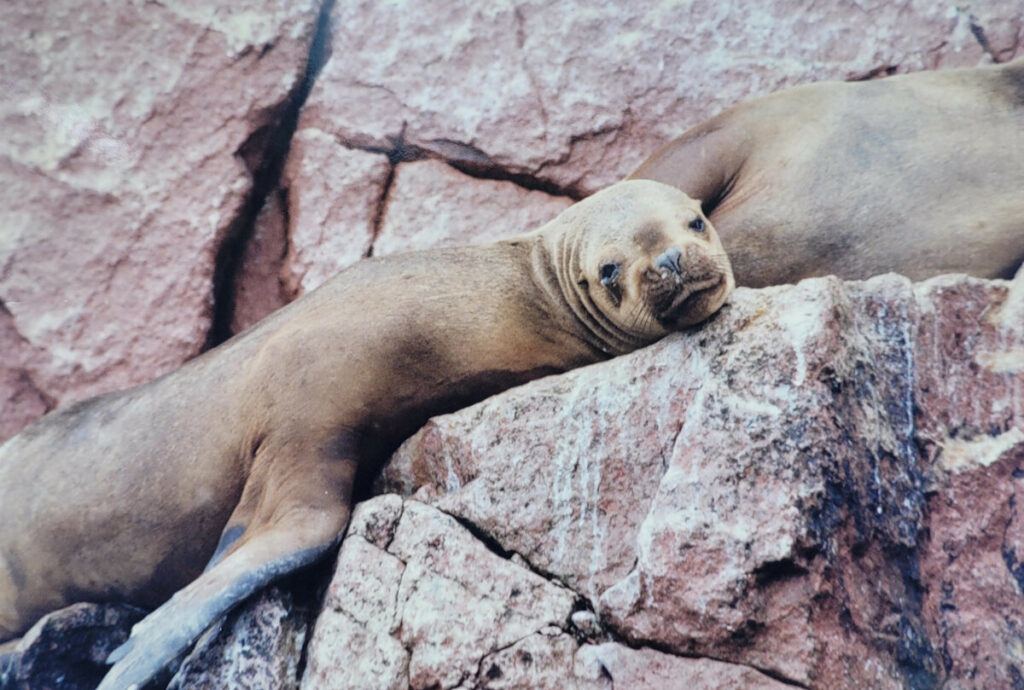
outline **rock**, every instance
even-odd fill
[[[379,235],[374,243],[374,255],[379,256],[398,252],[448,246],[454,246],[494,241],[536,229],[553,218],[572,203],[570,199],[527,190],[507,182],[474,179],[435,159],[398,165]]]
[[[737,295],[732,306],[708,325],[623,359],[542,381],[432,422],[400,451],[380,488],[416,496],[383,495],[358,509],[304,660],[305,603],[317,587],[292,583],[242,609],[189,656],[176,684],[254,683],[293,687],[303,663],[305,687],[659,687],[773,687],[790,682],[815,687],[1015,687],[1024,676],[1018,632],[1024,625],[1024,529],[1017,514],[1017,487],[1024,475],[1024,277],[1011,284],[945,277],[914,286],[891,275],[861,284],[822,280]],[[1024,20],[1017,4],[987,0],[969,3],[712,3],[586,6],[523,0],[491,7],[435,3],[408,8],[362,0],[332,5],[325,69],[317,76],[314,43],[319,3],[276,1],[257,10],[171,2],[128,4],[9,3],[0,7],[7,42],[0,46],[0,353],[0,440],[52,407],[152,378],[360,259],[408,248],[483,241],[535,227],[569,203],[628,173],[652,151],[699,121],[748,98],[809,81],[884,77],[893,73],[1007,60],[1024,53]],[[4,673],[87,688],[137,613],[108,607],[70,610],[49,619]],[[85,652],[81,678],[67,673],[53,644]],[[269,653],[257,673],[254,640]],[[289,148],[279,180],[274,152]]]
[[[46,690],[59,688],[63,690],[90,690],[96,686],[106,671],[105,658],[128,638],[131,626],[143,617],[145,611],[126,605],[103,605],[80,603],[49,614],[36,623],[21,639],[8,657],[0,655],[0,690]]]
[[[234,286],[231,332],[238,333],[250,326],[290,301],[290,295],[284,284],[283,277],[285,255],[288,249],[286,208],[288,204],[279,190],[268,196],[255,221],[252,236],[244,248]]]
[[[281,183],[287,193],[287,213],[289,249],[283,270],[285,285],[292,296],[297,296],[318,286],[339,270],[369,255],[381,212],[387,180],[391,173],[389,162],[384,155],[348,149],[338,144],[333,137],[318,129],[301,125],[294,136]]]
[[[6,38],[0,51],[0,129],[0,299],[7,316],[0,325],[6,347],[1,381],[32,381],[31,386],[0,396],[15,418],[23,419],[44,408],[147,380],[174,367],[200,351],[211,328],[211,297],[216,255],[221,244],[239,231],[254,178],[265,167],[264,144],[278,132],[279,121],[302,83],[320,2],[279,0],[241,13],[228,3],[120,3],[98,0],[88,3],[3,4],[0,15]]]
[[[477,677],[483,655],[512,645],[530,635],[566,622],[576,597],[565,588],[489,552],[486,546],[449,516],[414,501],[401,502],[392,496],[374,499],[358,507],[339,555],[337,570],[310,645],[304,688],[391,687],[453,687]],[[371,536],[383,530],[391,536],[385,543]]]
[[[33,380],[33,371],[46,362],[47,358],[45,350],[35,347],[20,335],[10,313],[0,301],[0,351],[5,354],[0,366],[0,441],[12,435],[23,427],[55,406],[55,400]]]
[[[583,645],[576,654],[574,671],[577,677],[595,681],[595,688],[628,688],[632,690],[658,690],[671,687],[686,688],[690,690],[780,690],[790,686],[770,678],[750,668],[707,659],[682,658],[649,649],[633,649],[617,643],[605,643],[597,645]]]
[[[301,294],[360,257],[438,241],[474,242],[513,234],[525,227],[523,188],[532,191],[533,219],[625,176],[655,150],[700,121],[742,101],[797,84],[828,79],[861,79],[929,68],[944,68],[1007,60],[1023,52],[1024,27],[1018,7],[992,0],[961,7],[914,0],[895,4],[798,6],[782,1],[725,5],[709,2],[646,6],[554,4],[531,0],[487,8],[436,2],[410,8],[364,1],[337,4],[332,11],[331,54],[305,103],[284,182],[291,205],[290,257],[285,279],[293,294]],[[458,175],[438,164],[420,164],[423,159],[441,159],[468,174]]]
[[[223,623],[206,632],[183,662],[168,685],[168,690],[197,690],[242,687],[252,690],[286,690],[299,688],[299,668],[307,630],[307,621],[301,609],[296,609],[292,594],[277,587],[272,587],[260,593],[226,618]]]
[[[877,3],[868,11],[857,5],[797,6],[786,2],[730,4],[702,2],[644,6],[606,5],[593,8],[528,0],[487,8],[434,2],[415,10],[365,1],[340,4],[333,12],[333,55],[312,93],[309,115],[354,147],[390,149],[399,141],[405,148],[421,150],[480,169],[498,168],[540,178],[562,188],[588,193],[625,175],[660,144],[690,125],[740,101],[800,82],[976,63],[992,59],[991,50],[1002,60],[1019,51],[1020,14],[1017,9],[995,1],[972,3],[969,10],[928,2]],[[991,28],[997,48],[975,38]]]
[[[846,284],[830,278],[759,291],[739,290],[728,307],[706,326],[613,361],[529,384],[457,413],[435,419],[402,447],[386,470],[381,489],[410,493],[459,519],[502,554],[513,554],[583,597],[613,640],[677,655],[713,658],[812,687],[930,687],[941,682],[1008,687],[1022,668],[1015,656],[1017,628],[1024,615],[1021,521],[1016,518],[1016,488],[1024,468],[1024,272],[1012,283],[946,276],[915,285],[895,275]]]
[[[738,290],[728,307],[708,323],[625,357],[540,380],[431,421],[396,453],[377,486],[384,493],[357,506],[305,653],[305,617],[293,615],[289,597],[315,598],[316,585],[293,583],[249,603],[200,644],[181,668],[175,687],[295,687],[302,664],[302,688],[503,688],[717,687],[1011,687],[1020,673],[1017,631],[1024,616],[1024,529],[1016,508],[1024,465],[1024,281],[1023,270],[1012,283],[946,275],[917,285],[893,274],[858,283],[825,278],[763,290]]]
[[[308,61],[319,4],[276,2],[241,15],[207,3],[201,11],[176,3],[121,7],[98,0],[90,5],[5,6],[0,18],[12,38],[0,50],[0,79],[6,95],[0,114],[6,137],[0,143],[0,316],[0,340],[6,356],[0,364],[0,439],[54,406],[156,377],[366,255],[395,250],[409,241],[474,241],[510,234],[631,171],[646,156],[689,126],[745,99],[806,81],[883,76],[890,73],[1009,59],[1023,52],[1024,22],[1015,4],[988,0],[957,6],[917,1],[799,8],[785,2],[582,7],[522,0],[492,9],[433,3],[410,10],[366,1],[333,4],[323,72]],[[292,141],[286,141],[307,68],[313,83]],[[288,162],[275,190],[276,169],[265,153],[291,145]],[[426,158],[449,162],[466,174],[418,164]],[[435,203],[429,211],[417,196],[427,187]]]

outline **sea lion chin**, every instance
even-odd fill
[[[348,520],[357,467],[377,464],[431,416],[451,411],[523,382],[601,360],[653,342],[670,331],[705,319],[721,306],[735,283],[716,233],[696,202],[672,187],[648,180],[619,183],[573,206],[535,232],[488,245],[431,250],[364,260],[232,339],[158,380],[55,410],[0,446],[0,642],[19,634],[45,613],[84,599],[158,606],[108,660],[114,664],[100,690],[144,685],[183,652],[219,617],[266,583],[324,557],[338,544]]]

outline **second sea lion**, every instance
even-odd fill
[[[793,88],[736,106],[696,126],[647,159],[630,177],[662,181],[704,201],[704,209],[718,229],[739,284],[754,287],[793,282],[806,277],[833,274],[846,279],[863,279],[883,272],[897,272],[916,280],[951,271],[989,278],[1009,278],[1024,259],[1024,57],[1007,64],[978,68],[914,73],[866,82],[825,82]]]

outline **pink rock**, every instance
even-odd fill
[[[233,310],[230,331],[237,334],[290,301],[282,279],[284,259],[288,248],[286,208],[287,203],[280,189],[268,196],[255,221],[252,236],[245,245],[240,262],[240,267],[234,283]]]
[[[402,502],[392,495],[370,500],[356,509],[348,537],[342,545],[337,575],[331,585],[310,645],[304,688],[363,687],[453,687],[477,675],[481,657],[568,619],[575,597],[570,591],[494,554],[446,514],[413,501]],[[373,533],[387,533],[386,541],[372,537]]]
[[[337,571],[345,575],[333,579],[325,596],[323,608],[315,626],[308,648],[306,669],[302,683],[303,689],[390,688],[408,688],[409,653],[398,638],[402,612],[398,596],[406,565],[401,559],[387,551],[403,511],[403,501],[396,496],[383,496],[356,507],[337,561]]]
[[[306,638],[306,621],[302,611],[298,610],[290,594],[273,587],[255,596],[198,640],[193,651],[187,656],[167,686],[168,690],[212,690],[235,687],[271,690],[291,690],[299,687],[300,658]]]
[[[390,167],[386,156],[345,148],[331,135],[312,127],[301,126],[293,138],[282,181],[288,199],[287,212],[290,246],[283,271],[286,288],[293,298],[318,286],[338,271],[369,254],[381,213]]]
[[[283,184],[288,190],[291,246],[284,276],[290,295],[301,294],[360,257],[449,242],[478,242],[529,226],[553,209],[625,176],[657,148],[698,122],[744,100],[797,84],[826,79],[868,78],[892,73],[1010,59],[1021,51],[1022,20],[1015,9],[993,0],[957,10],[919,0],[897,4],[794,7],[786,3],[747,3],[739,7],[704,1],[673,6],[580,7],[531,1],[491,9],[432,2],[413,11],[367,1],[337,4],[332,13],[331,53],[305,105]],[[410,162],[432,156],[473,171],[555,193],[551,198],[444,169],[439,163]],[[399,161],[392,184],[380,153]],[[500,208],[513,203],[514,213]]]
[[[571,687],[584,690],[615,687],[646,688],[666,687],[675,679],[686,680],[697,688],[726,687],[778,688],[784,686],[753,669],[704,659],[685,659],[647,649],[631,649],[615,642],[596,645],[580,642],[581,636],[602,634],[600,627],[578,626],[588,612],[572,613],[575,594],[523,567],[523,560],[494,553],[451,517],[415,501],[385,494],[361,504],[355,511],[307,653],[307,667],[302,686],[305,690],[335,688],[430,688],[437,687],[526,688],[558,690]]]
[[[527,190],[508,182],[476,179],[462,173],[439,161],[427,160],[397,166],[380,232],[373,245],[373,254],[379,256],[399,252],[446,246],[453,246],[494,241],[533,230],[550,220],[572,203],[570,199]]]
[[[689,690],[781,690],[788,686],[750,668],[707,659],[694,659],[677,657],[650,649],[634,649],[621,644],[609,642],[595,645],[586,645],[580,648],[575,657],[575,674],[593,681],[595,688],[629,688],[633,690],[659,690],[672,687],[685,688]]]
[[[603,626],[635,645],[729,661],[812,687],[886,687],[983,677],[992,687],[1010,684],[1013,665],[985,661],[1008,658],[1024,608],[1022,601],[1024,531],[1013,510],[1016,480],[1024,460],[1024,272],[1012,283],[947,276],[916,285],[894,275],[852,284],[824,278],[760,291],[738,290],[729,307],[705,326],[625,357],[529,384],[452,415],[437,418],[402,447],[385,472],[383,487],[410,492],[450,513],[589,600]]]
[[[56,402],[34,382],[32,372],[46,361],[47,356],[44,350],[32,346],[18,333],[16,323],[0,302],[0,350],[4,355],[0,365],[0,442],[17,432],[25,425],[54,407]]]
[[[928,529],[921,545],[921,578],[929,585],[923,591],[923,606],[930,624],[929,633],[943,657],[951,684],[1009,688],[1024,675],[1017,636],[1024,619],[1024,524],[1018,514],[1024,474],[1024,269],[1007,288],[1006,284],[937,279],[919,286],[917,293],[921,309],[918,361],[917,397],[922,408],[916,417],[918,443],[929,467]]]
[[[311,122],[356,147],[424,149],[466,165],[520,172],[586,194],[625,175],[659,145],[699,121],[742,100],[796,83],[956,65],[972,65],[992,59],[975,35],[993,34],[990,47],[1002,61],[1021,50],[1019,9],[994,1],[972,4],[969,10],[916,0],[910,2],[805,6],[784,2],[723,4],[706,1],[673,5],[588,7],[527,1],[491,8],[435,2],[412,10],[363,1],[335,7],[332,40],[334,54],[314,88],[307,111]]]
[[[60,404],[151,378],[199,352],[210,326],[210,300],[215,252],[237,219],[252,183],[240,151],[258,165],[262,151],[246,143],[262,128],[272,127],[303,73],[320,3],[276,2],[243,13],[227,4],[185,5],[57,2],[2,5],[0,19],[7,39],[0,50],[0,82],[4,95],[0,111],[0,208],[0,297],[25,347],[46,353],[40,361],[32,355],[25,371],[44,394]]]

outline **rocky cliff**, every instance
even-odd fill
[[[354,518],[335,570],[306,572],[266,592],[208,634],[170,682],[173,687],[755,687],[1024,687],[1024,538],[1015,498],[1024,467],[1024,276],[1010,283],[947,276],[914,286],[892,275],[857,284],[824,279],[760,291],[741,290],[713,323],[624,358],[532,384],[431,423],[404,446]],[[698,121],[746,98],[807,81],[882,77],[895,72],[1004,61],[1024,52],[1024,7],[1017,2],[833,4],[692,2],[644,9],[521,1],[483,9],[436,1],[412,8],[372,2],[268,2],[244,11],[226,2],[91,3],[10,3],[0,6],[0,87],[0,439],[55,406],[154,377],[217,343],[364,256],[497,237],[536,226],[572,202],[629,172],[655,148]],[[0,675],[9,687],[92,687],[101,661],[141,613],[128,608],[80,605],[44,620],[22,642],[20,660]]]
[[[500,237],[536,226],[582,196],[629,173],[655,149],[701,120],[748,98],[811,80],[871,78],[897,72],[1004,61],[1024,52],[1024,5],[1016,1],[809,4],[780,0],[659,4],[650,8],[518,0],[485,8],[437,0],[406,8],[391,3],[270,0],[241,9],[227,1],[134,3],[48,1],[0,5],[0,88],[0,351],[0,439],[53,407],[155,377],[227,337],[365,255]]]
[[[522,386],[454,414],[434,419],[396,453],[380,478],[377,495],[358,506],[334,567],[296,577],[252,601],[201,642],[172,682],[172,687],[435,688],[536,688],[786,687],[846,688],[1015,687],[1024,675],[1020,633],[1024,621],[1024,527],[1016,506],[1024,475],[1024,270],[1011,282],[944,276],[917,285],[893,275],[848,284],[829,277],[758,291],[741,289],[713,322],[628,356]],[[53,628],[65,629],[67,659],[100,658],[134,620],[129,611],[78,608],[43,621],[23,641],[25,676],[53,671]],[[96,627],[111,627],[112,641],[96,643]]]

